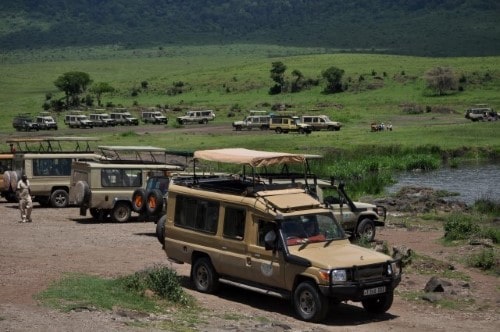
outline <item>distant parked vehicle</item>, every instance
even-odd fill
[[[22,114],[20,114],[14,117],[13,122],[13,127],[18,131],[37,131],[40,129],[38,124],[34,122],[33,121],[30,115],[26,113]]]
[[[116,126],[116,121],[110,117],[110,115],[106,113],[96,113],[94,114],[90,114],[89,117],[90,119],[96,127],[101,127]]]
[[[168,124],[168,118],[163,115],[160,111],[145,111],[141,113],[142,120],[144,123],[159,124]]]
[[[58,126],[56,122],[53,117],[47,114],[41,114],[35,118],[35,121],[38,125],[40,130],[52,130],[50,129],[57,130]]]
[[[236,121],[232,123],[233,128],[238,131],[243,129],[247,129],[250,130],[254,128],[257,128],[261,130],[265,130],[269,129],[270,117],[270,115],[250,115],[245,117],[242,121]]]
[[[312,132],[312,127],[308,124],[302,123],[299,117],[295,116],[285,115],[278,116],[272,116],[270,123],[270,129],[275,131],[276,133],[280,134],[282,133],[297,132],[301,134],[308,134]]]
[[[126,110],[128,109],[120,109],[122,108],[114,110],[116,111],[110,114],[111,118],[115,120],[118,125],[135,125],[135,126],[139,125],[139,120],[131,115],[132,114]]]
[[[201,111],[190,111],[186,112],[186,115],[184,116],[177,117],[177,120],[178,124],[182,124],[183,125],[191,123],[207,124],[209,120],[210,121],[211,121],[215,119],[215,113],[211,110],[205,110]]]
[[[300,118],[302,122],[311,126],[313,130],[318,131],[320,130],[339,131],[342,126],[343,125],[339,122],[330,120],[328,116],[324,115],[305,115]]]
[[[498,120],[498,115],[496,111],[495,111],[491,108],[484,105],[480,105],[480,106],[470,108],[466,110],[465,114],[465,118],[469,119],[472,121],[494,121]]]
[[[70,128],[93,128],[93,122],[85,115],[82,112],[78,111],[74,111],[73,113],[69,114],[66,115],[64,121],[66,125]]]

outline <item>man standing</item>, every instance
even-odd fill
[[[18,182],[17,187],[19,202],[19,207],[21,214],[22,219],[22,223],[28,222],[32,222],[31,215],[33,204],[32,206],[31,191],[30,184],[27,178],[26,174],[23,174],[21,178]]]

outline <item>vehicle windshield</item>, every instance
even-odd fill
[[[302,215],[285,218],[281,224],[281,228],[288,246],[298,245],[310,243],[321,242],[344,239],[345,238],[345,234],[339,224],[335,220],[332,214],[328,213],[322,214],[312,214]]]

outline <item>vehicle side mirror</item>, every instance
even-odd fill
[[[276,248],[276,232],[273,230],[270,231],[266,233],[264,238],[265,248],[267,250],[275,250]]]

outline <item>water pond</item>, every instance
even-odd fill
[[[424,172],[420,171],[407,172],[401,173],[395,176],[397,183],[387,188],[388,193],[395,193],[403,187],[407,186],[430,187],[437,190],[444,190],[459,194],[459,196],[454,196],[450,198],[462,201],[471,206],[477,199],[484,198],[498,202],[500,199],[500,163],[498,164],[471,164],[461,165],[456,168],[445,167],[438,170]]]

